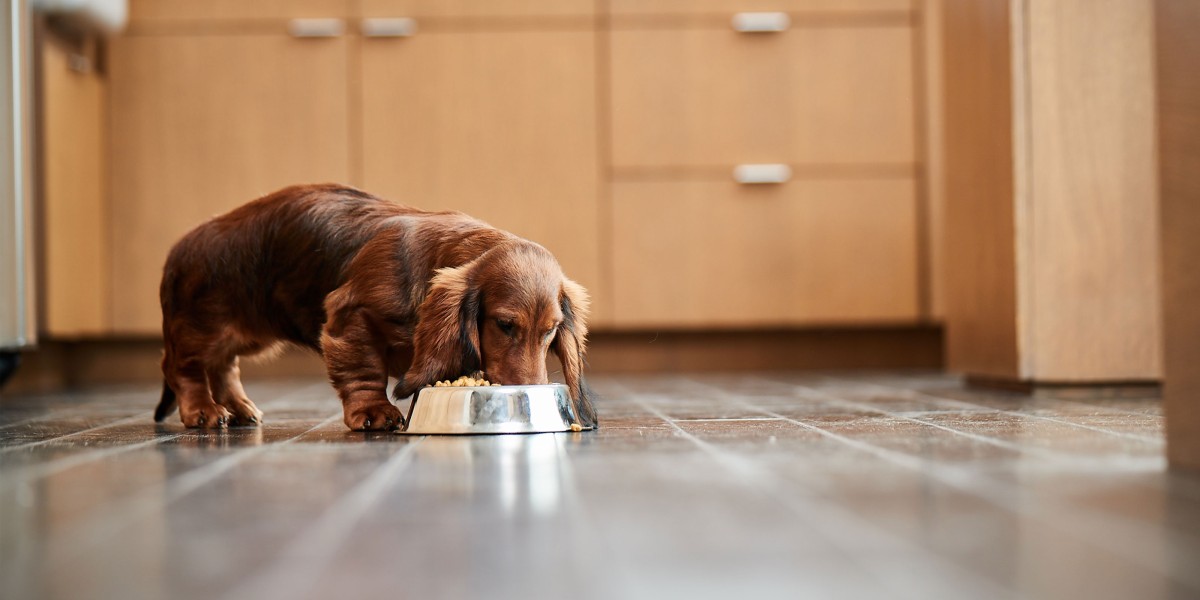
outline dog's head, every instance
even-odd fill
[[[581,424],[595,425],[595,416],[583,376],[589,302],[585,289],[566,278],[554,257],[539,245],[524,241],[500,244],[465,265],[438,270],[420,307],[413,340],[414,361],[396,391],[396,397],[405,397],[424,385],[482,370],[493,384],[548,384],[546,356],[552,350],[562,364],[564,378],[577,407]]]

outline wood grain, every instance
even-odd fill
[[[1157,190],[1153,144],[1153,87],[1149,4],[1145,2],[1064,0],[1055,2],[946,2],[945,84],[947,91],[947,282],[948,357],[951,367],[978,376],[1049,382],[1087,382],[1153,380],[1161,376],[1158,275],[1155,250],[1158,233],[1153,211]]]
[[[115,38],[110,47],[112,160],[112,236],[113,328],[120,333],[155,333],[161,328],[157,289],[168,248],[184,233],[206,219],[283,186],[301,182],[348,181],[349,171],[347,47],[346,39],[297,40],[283,35],[179,36]]]
[[[1157,69],[1158,147],[1160,157],[1163,296],[1165,345],[1164,392],[1169,460],[1173,467],[1200,469],[1200,309],[1200,271],[1196,266],[1200,253],[1200,80],[1196,76],[1196,65],[1200,64],[1200,5],[1190,0],[1157,0],[1155,4]]]
[[[278,19],[301,18],[338,17],[348,16],[352,0],[159,0],[129,0],[130,22],[137,24],[147,24],[184,21]]]
[[[741,186],[733,182],[691,181],[617,182],[613,183],[614,239],[614,318],[623,327],[717,327],[914,322],[918,315],[916,279],[916,235],[914,187],[911,179],[854,181],[796,180],[780,186]]]
[[[702,29],[654,30],[616,30],[611,33],[612,154],[614,167],[732,166],[737,164],[772,162],[825,165],[914,163],[914,132],[912,30],[908,25],[867,28],[823,27],[763,35],[747,35],[729,31]]]
[[[923,165],[921,190],[923,194],[926,244],[926,277],[924,283],[928,297],[927,318],[939,323],[944,316],[946,278],[944,272],[945,250],[945,145],[942,34],[942,16],[944,0],[924,0],[921,9],[919,50],[921,54],[918,66],[921,70],[922,93],[916,107],[919,116],[918,125],[923,127],[921,140],[923,152],[920,161]]]
[[[776,11],[802,13],[851,14],[875,11],[911,10],[913,0],[610,0],[610,11],[616,15],[670,15]]]
[[[110,326],[110,293],[107,189],[106,82],[95,70],[77,71],[68,65],[73,50],[48,36],[41,48],[41,188],[43,233],[41,267],[43,280],[41,302],[42,332],[52,338],[70,338],[105,334]]]
[[[952,1],[943,3],[945,119],[945,306],[948,368],[978,376],[1018,379],[1016,238],[1014,202],[1012,43],[1007,2],[975,1]]]
[[[1160,283],[1158,265],[1157,177],[1155,151],[1153,8],[1149,0],[1042,0],[1028,3],[1029,61],[1030,200],[1019,239],[1029,245],[1023,293],[1029,293],[1029,312],[1021,322],[1028,352],[1023,360],[1028,377],[1053,380],[1156,379],[1161,375]]]
[[[470,18],[493,17],[507,18],[516,17],[561,16],[592,16],[597,8],[593,0],[371,0],[361,0],[361,14],[366,17],[401,17]]]
[[[569,276],[591,290],[601,288],[599,261],[599,174],[593,32],[549,31],[430,33],[403,40],[364,40],[362,97],[364,185],[375,193],[422,208],[460,210],[548,247],[558,258]],[[596,306],[598,323],[602,323],[608,310],[602,301]]]

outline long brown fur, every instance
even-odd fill
[[[354,430],[387,430],[403,425],[403,415],[387,398],[388,376],[400,379],[393,394],[398,400],[431,383],[482,369],[492,381],[508,384],[547,384],[546,355],[556,353],[582,425],[597,424],[583,375],[588,309],[587,291],[566,277],[552,255],[542,247],[458,212],[427,212],[383,200],[349,187],[329,184],[288,187],[206,222],[183,237],[168,254],[160,290],[165,348],[163,361],[164,391],[155,416],[160,422],[178,405],[183,423],[191,428],[261,423],[262,414],[241,388],[238,357],[259,354],[287,341],[322,353],[330,379],[343,404],[345,425]]]

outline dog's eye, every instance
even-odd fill
[[[507,320],[498,319],[496,323],[499,329],[505,334],[510,336],[514,334],[515,329],[515,325],[513,321]]]

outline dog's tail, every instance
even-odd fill
[[[162,395],[159,403],[154,412],[154,421],[161,422],[174,412],[178,404],[176,394],[164,380]]]

